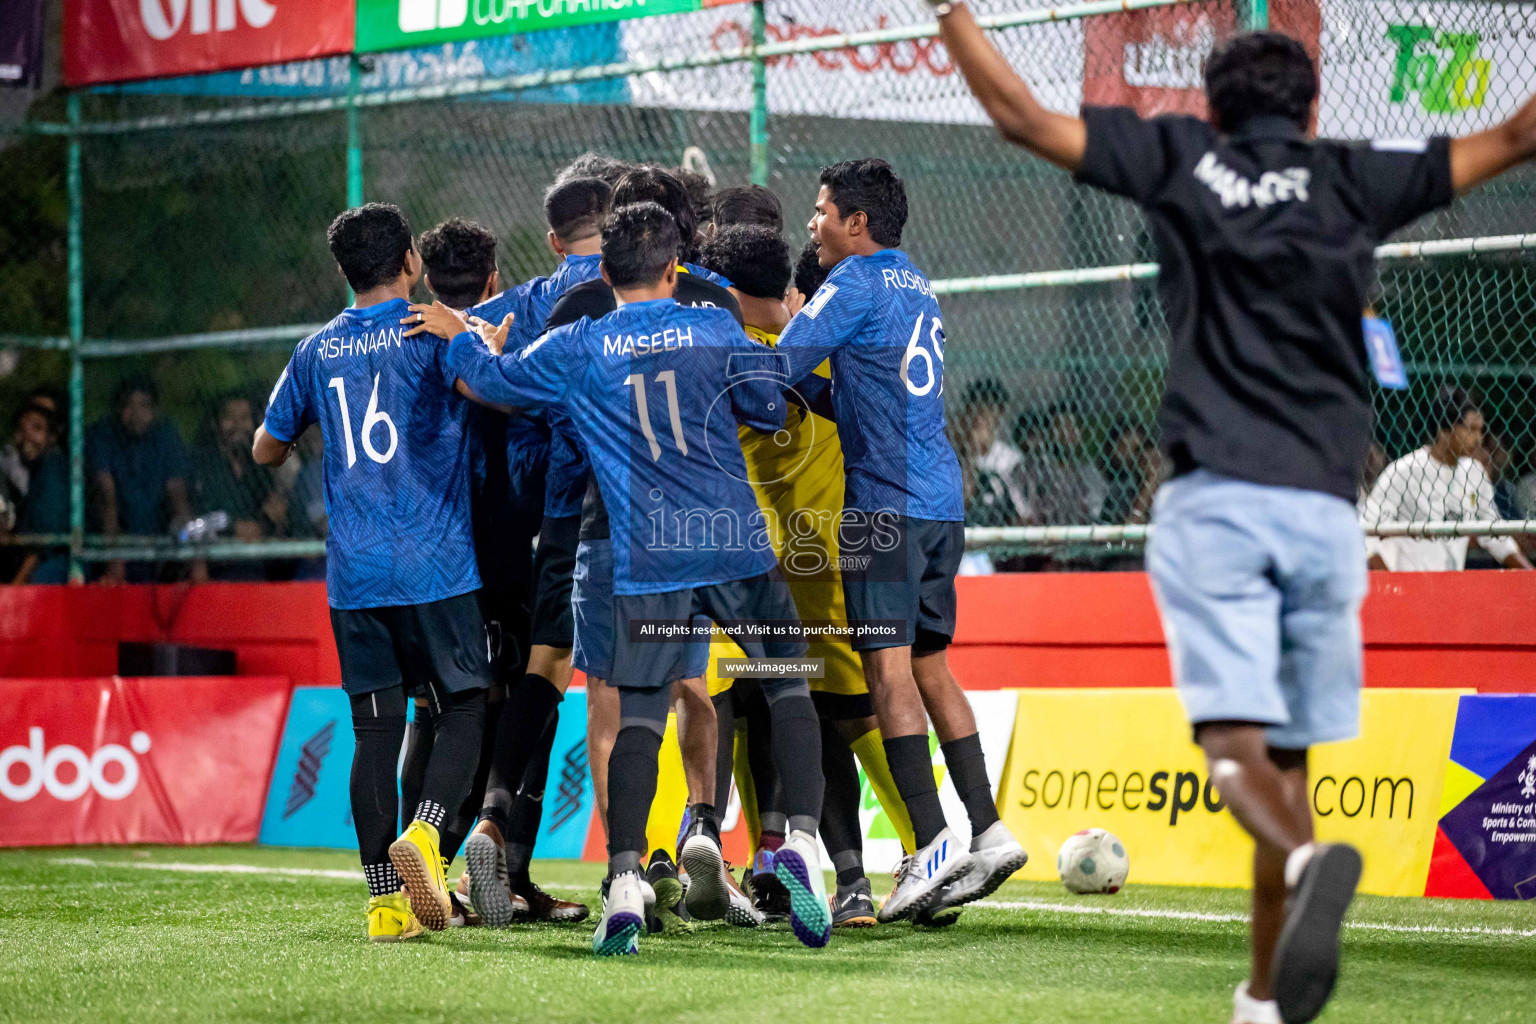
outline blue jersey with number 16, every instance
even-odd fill
[[[327,544],[327,592],[331,608],[354,609],[430,603],[480,588],[473,547],[468,481],[467,402],[454,391],[456,375],[446,366],[447,347],[433,336],[404,337],[400,320],[409,313],[405,299],[346,310],[320,331],[300,343],[271,394],[265,420],[266,431],[278,441],[291,442],[316,420],[321,424],[324,446],[325,504],[329,521]]]

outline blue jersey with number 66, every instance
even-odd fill
[[[899,249],[886,249],[869,256],[851,256],[838,263],[815,294],[781,333],[775,350],[788,357],[791,385],[800,382],[830,357],[832,376],[832,402],[847,473],[845,507],[871,512],[885,511],[933,521],[963,521],[964,511],[959,463],[945,430],[943,369],[945,340],[939,306],[926,276]]]
[[[294,441],[311,423],[320,422],[324,443],[325,504],[329,521],[327,544],[327,593],[331,608],[354,609],[429,603],[473,591],[481,586],[474,557],[468,481],[467,402],[454,391],[455,375],[446,365],[447,346],[431,335],[404,337],[400,320],[409,314],[406,300],[394,300],[363,308],[348,308],[320,331],[300,343],[271,394],[265,418],[266,432],[281,442]]]

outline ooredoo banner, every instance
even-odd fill
[[[65,82],[71,86],[222,70],[350,52],[353,45],[355,9],[351,0],[65,0]]]
[[[1174,690],[1110,690],[1021,691],[1007,774],[998,802],[1004,818],[1032,855],[1020,878],[1055,879],[1055,852],[1067,836],[1083,828],[1102,827],[1122,838],[1130,855],[1133,882],[1243,887],[1250,879],[1252,845],[1227,810],[1209,775]],[[1386,895],[1422,895],[1429,869],[1460,690],[1367,690],[1363,695],[1361,738],[1314,748],[1309,764],[1309,783],[1318,838],[1350,841],[1364,853],[1363,891]]]
[[[266,789],[289,696],[290,683],[283,677],[163,678],[115,678],[0,680],[0,846],[148,843],[173,844],[252,842],[257,837]]]

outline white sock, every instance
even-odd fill
[[[1282,1020],[1275,1000],[1258,1000],[1248,995],[1248,982],[1245,981],[1238,986],[1234,996],[1234,1024],[1282,1024]]]
[[[1287,858],[1284,871],[1285,882],[1288,889],[1294,889],[1299,883],[1301,876],[1314,853],[1317,845],[1310,842],[1292,851]]]

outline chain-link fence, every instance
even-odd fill
[[[0,411],[17,415],[17,435],[0,457],[20,539],[0,573],[76,562],[89,575],[285,578],[317,574],[325,526],[314,437],[276,474],[250,464],[249,439],[292,344],[346,305],[347,291],[324,246],[324,227],[339,209],[364,199],[399,203],[418,231],[456,214],[496,230],[504,281],[549,271],[539,197],[558,169],[584,151],[705,170],[719,186],[758,180],[779,192],[798,245],[821,165],[856,156],[884,156],[906,177],[913,211],[904,244],[944,297],[948,414],[965,473],[971,542],[1007,565],[1095,563],[1134,555],[1162,469],[1154,422],[1167,340],[1150,242],[1139,213],[1000,141],[954,71],[921,0],[773,0],[574,29],[49,96],[23,125],[1,128],[0,289],[13,309],[0,340]],[[1269,25],[1299,36],[1320,59],[1320,131],[1345,139],[1460,134],[1503,120],[1536,88],[1536,6],[1517,3],[1371,0],[1114,0],[1051,8],[1034,0],[975,3],[1001,49],[1053,108],[1124,102],[1145,112],[1202,112],[1201,63],[1214,41],[1250,25]],[[1404,476],[1398,499],[1369,505],[1376,520],[1466,531],[1468,520],[1536,518],[1536,395],[1529,358],[1536,321],[1536,168],[1526,167],[1415,226],[1382,252],[1375,312],[1392,323],[1411,377],[1407,391],[1381,393],[1373,471],[1444,439],[1446,386],[1459,387],[1489,426],[1483,438],[1454,440],[1470,464]],[[23,420],[41,403],[56,434],[41,452]]]

